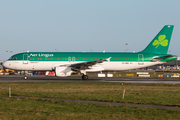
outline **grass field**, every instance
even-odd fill
[[[9,89],[10,86],[12,95],[21,96],[44,97],[71,99],[83,100],[100,101],[117,102],[128,103],[147,104],[158,105],[169,105],[180,106],[180,85],[168,84],[141,85],[128,84],[114,83],[83,83],[78,83],[0,83],[0,95],[8,95]],[[14,98],[0,97],[0,119],[62,119],[90,119],[94,120],[99,119],[130,119],[128,120],[137,119],[180,119],[180,110],[159,109],[123,106],[98,105],[92,104],[85,104],[62,102],[51,101],[39,100],[28,99],[22,98]],[[124,88],[126,90],[124,99],[122,99],[123,92]]]
[[[117,102],[128,103],[143,104],[160,105],[167,105],[180,106],[180,85],[168,84],[164,84],[144,85],[140,85],[126,84],[122,85],[121,83],[0,83],[1,87],[0,92],[1,95],[8,95],[9,90],[8,89],[10,86],[12,91],[12,95],[21,96],[43,97],[57,98],[68,99],[86,100],[97,101]],[[124,99],[122,99],[124,89],[126,90]]]
[[[141,119],[148,120],[153,120],[151,119],[157,120],[161,119],[162,120],[171,119],[178,120],[180,117],[180,110],[159,109],[147,108],[134,107],[122,106],[118,106],[87,104],[83,103],[83,104],[76,103],[62,102],[50,101],[40,100],[26,99],[22,98],[22,99],[0,97],[0,119],[4,120],[8,119],[19,119],[30,120],[37,119],[50,120],[55,119],[64,120],[66,119],[71,120],[75,119],[86,120],[102,120],[100,119],[109,120],[119,120],[123,119],[130,120],[137,120]]]

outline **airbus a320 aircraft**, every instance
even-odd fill
[[[19,70],[42,71],[55,71],[55,75],[58,77],[65,77],[75,73],[82,73],[82,77],[83,81],[88,79],[87,72],[108,71],[117,71],[134,69],[151,66],[158,64],[161,64],[169,61],[174,60],[178,57],[177,56],[168,54],[167,53],[170,42],[173,29],[174,25],[165,25],[162,29],[149,44],[145,49],[139,52],[134,53],[132,52],[28,52],[15,54],[6,61],[3,63],[3,67],[15,70]],[[23,79],[28,79],[26,75]]]

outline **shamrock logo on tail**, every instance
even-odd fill
[[[154,40],[154,41],[152,45],[155,46],[156,46],[156,48],[160,45],[164,46],[164,47],[168,45],[168,40],[164,38],[166,38],[166,35],[160,35],[158,38],[158,40]]]

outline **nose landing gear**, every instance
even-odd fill
[[[29,78],[26,76],[24,76],[24,80],[27,80]]]

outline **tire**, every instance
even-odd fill
[[[29,78],[26,76],[24,76],[24,80],[27,80]]]
[[[88,76],[87,75],[83,75],[82,78],[84,80],[88,80]]]

